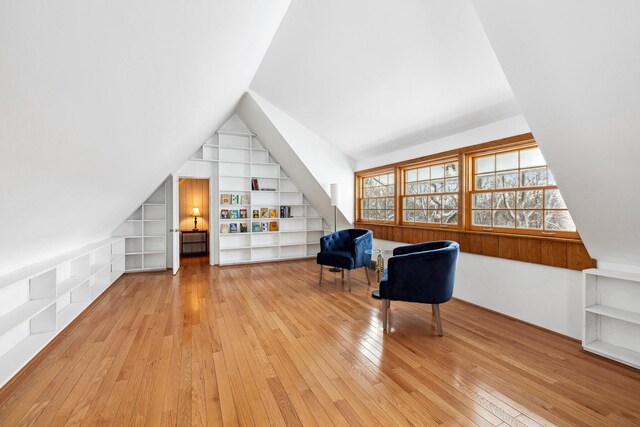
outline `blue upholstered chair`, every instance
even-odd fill
[[[393,252],[393,256],[388,259],[387,267],[380,284],[380,296],[382,300],[383,329],[387,331],[388,309],[391,300],[432,304],[432,310],[435,315],[439,335],[443,336],[439,305],[450,300],[453,293],[457,263],[459,252],[459,243],[445,240],[398,247]]]
[[[370,265],[371,255],[364,252],[368,249],[372,249],[373,234],[370,230],[362,229],[345,229],[322,237],[320,240],[320,251],[317,255],[317,262],[320,266],[320,275],[319,284],[322,284],[323,266],[330,266],[342,269],[342,277],[344,277],[344,271],[347,271],[349,287],[349,292],[351,289],[351,284],[350,271],[354,269],[364,267],[368,284],[370,284],[369,274],[366,268]]]

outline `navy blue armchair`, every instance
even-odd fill
[[[349,292],[351,289],[351,282],[350,271],[354,269],[364,267],[368,284],[370,284],[370,280],[367,269],[370,263],[371,255],[364,251],[372,249],[373,234],[370,230],[362,229],[345,229],[322,237],[320,240],[320,251],[317,255],[317,262],[320,266],[320,275],[319,284],[322,284],[323,266],[330,266],[342,269],[342,276],[344,279],[344,271],[347,271],[349,287]]]
[[[439,335],[443,336],[439,305],[450,300],[453,293],[457,263],[459,252],[459,243],[445,240],[398,247],[393,252],[393,256],[388,259],[387,268],[380,283],[380,296],[382,300],[383,329],[387,331],[388,309],[391,300],[432,304],[432,309],[435,316]]]

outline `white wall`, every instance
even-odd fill
[[[330,183],[339,183],[339,204],[338,228],[350,226],[353,221],[354,191],[354,168],[348,157],[329,143],[300,124],[257,94],[250,92],[245,95],[238,107],[237,114],[250,128],[256,132],[261,142],[272,154],[282,166],[287,175],[294,179],[298,187],[329,224],[333,225],[333,211],[330,205]]]
[[[523,115],[520,114],[515,116],[448,136],[429,140],[425,140],[415,145],[397,150],[391,150],[383,154],[370,157],[366,157],[356,161],[356,170],[361,170],[383,165],[402,161],[455,149],[530,132],[528,125]]]
[[[251,81],[289,5],[289,0],[253,2],[231,0],[178,2],[163,0],[135,0],[124,2],[98,2],[75,0],[56,2],[27,0],[0,2],[0,220],[4,228],[0,242],[0,274],[106,237],[138,206],[146,199],[171,170],[178,167],[199,144],[229,116]]]
[[[601,262],[640,265],[640,230],[636,218],[640,208],[638,193],[640,147],[638,128],[640,112],[640,2],[633,0],[609,2],[593,0],[540,1],[536,0],[471,0],[522,110],[556,179],[583,240],[591,256]]]
[[[581,338],[582,328],[582,282],[581,273],[577,271],[466,253],[460,253],[454,292],[455,297],[576,339]],[[402,243],[374,239],[374,247],[391,249],[406,244]]]

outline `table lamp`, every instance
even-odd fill
[[[199,209],[200,208],[194,207],[191,212],[191,216],[195,217],[194,218],[194,226],[193,231],[198,231],[197,224],[197,219],[200,215],[201,216]]]

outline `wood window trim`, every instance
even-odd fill
[[[507,188],[501,189],[475,190],[475,160],[480,157],[515,152],[538,147],[534,140],[530,143],[526,142],[521,145],[503,148],[482,150],[470,153],[465,156],[467,169],[469,173],[465,176],[467,191],[465,191],[466,207],[464,215],[468,221],[465,229],[471,231],[483,231],[494,234],[525,235],[535,236],[543,238],[555,238],[581,240],[577,231],[555,231],[551,232],[537,229],[529,229],[502,227],[489,227],[474,225],[472,221],[472,199],[474,194],[502,192],[510,192],[542,190],[551,190],[558,189],[557,185],[551,185],[524,187]],[[517,168],[518,180],[521,170],[540,168],[536,166],[537,167]],[[551,209],[542,208],[544,222],[544,212]],[[549,171],[548,170],[548,165],[543,166]],[[488,209],[493,212],[495,208]],[[515,211],[519,210],[516,206]],[[498,170],[493,172],[497,174]],[[560,209],[568,211],[567,209]]]
[[[393,221],[367,219],[366,222],[370,224],[387,225],[398,223],[398,212],[399,212],[397,204],[399,199],[397,188],[398,184],[398,176],[396,168],[388,168],[376,168],[376,170],[369,173],[364,173],[356,172],[355,177],[354,189],[355,201],[355,214],[356,222],[362,222],[362,216],[361,201],[364,199],[363,188],[364,179],[369,177],[388,174],[394,174],[394,195],[386,198],[394,198],[394,217]]]
[[[357,227],[371,229],[376,238],[409,243],[432,240],[451,239],[461,242],[461,251],[576,270],[596,267],[596,262],[589,255],[578,233],[569,236],[562,234],[551,236],[518,232],[514,233],[507,229],[496,231],[484,231],[470,228],[470,192],[473,176],[467,172],[474,170],[470,167],[471,157],[483,154],[496,153],[537,146],[533,134],[528,133],[473,145],[404,161],[355,172],[354,186],[356,191],[355,210]],[[430,224],[402,224],[402,195],[404,191],[404,170],[454,158],[458,158],[460,183],[459,188],[459,221],[455,227],[443,227]],[[359,181],[364,177],[391,171],[395,171],[395,203],[394,222],[366,221],[361,220],[359,208]]]

